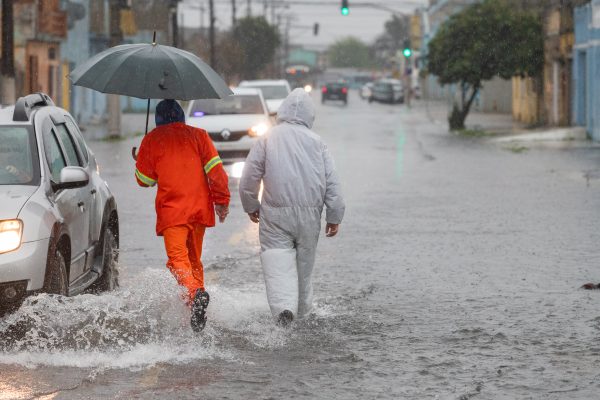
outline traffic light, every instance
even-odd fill
[[[405,39],[404,44],[403,54],[405,58],[410,58],[412,55],[412,51],[411,47],[410,40],[406,40]]]
[[[349,4],[348,0],[342,0],[341,9],[341,13],[344,17],[345,16],[349,15],[350,11],[349,8]]]
[[[317,36],[319,32],[319,23],[314,23],[313,30],[314,37],[315,36]]]

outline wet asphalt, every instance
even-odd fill
[[[189,313],[178,297],[180,292],[164,265],[166,259],[161,239],[154,236],[154,189],[136,188],[130,151],[141,138],[112,142],[95,141],[90,143],[118,203],[121,228],[121,287],[114,293],[59,299],[42,295],[27,301],[22,309],[0,321],[3,342],[0,357],[0,399],[142,399],[285,399],[289,398],[326,399],[587,399],[596,398],[600,385],[600,292],[579,289],[583,283],[600,281],[600,148],[584,142],[497,144],[487,138],[470,138],[448,133],[445,122],[431,119],[424,101],[411,107],[366,103],[353,94],[348,106],[334,103],[318,104],[315,130],[324,138],[334,156],[346,198],[347,212],[338,237],[320,239],[315,276],[315,314],[288,330],[276,327],[270,317],[258,257],[258,231],[240,208],[236,179],[231,180],[232,202],[229,220],[208,231],[203,258],[211,302],[206,332],[196,336],[189,327]],[[6,334],[17,323],[27,324],[27,334],[8,340]]]

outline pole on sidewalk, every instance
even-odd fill
[[[121,118],[120,95],[109,94],[107,101],[108,123],[108,136],[111,138],[119,138],[121,135]],[[110,3],[109,15],[110,39],[110,46],[113,47],[121,44],[123,37],[120,25],[121,2],[118,0],[111,0]]]
[[[148,134],[149,118],[150,105],[151,99],[147,99],[147,111],[146,120],[145,131],[144,135]],[[137,147],[133,147],[131,153],[134,160],[137,160]],[[156,31],[154,31],[153,34],[153,39],[152,44],[155,45],[156,43]]]
[[[13,0],[2,0],[2,42],[1,65],[1,93],[0,104],[14,104],[16,100],[15,75],[14,58],[14,33],[13,10]]]
[[[210,24],[209,31],[210,53],[210,67],[215,68],[216,61],[215,50],[216,52],[215,45],[215,23],[216,17],[215,19],[214,4],[214,0],[209,0],[209,12]]]

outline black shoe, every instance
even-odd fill
[[[277,323],[279,326],[286,327],[290,325],[293,320],[294,317],[292,312],[288,310],[285,310],[279,314],[278,318]]]
[[[199,332],[203,330],[205,326],[207,318],[206,317],[206,309],[209,303],[210,297],[208,293],[202,289],[197,289],[192,305],[191,316],[191,327],[195,332]]]

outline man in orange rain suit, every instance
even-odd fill
[[[206,131],[186,125],[184,113],[179,104],[173,100],[164,100],[157,104],[155,118],[157,127],[143,138],[137,159],[135,175],[139,186],[158,186],[155,204],[157,216],[156,231],[159,236],[163,235],[168,259],[167,265],[179,284],[187,288],[192,311],[191,324],[194,331],[201,331],[207,322],[205,313],[209,302],[209,295],[205,290],[203,268],[201,260],[203,238],[206,228],[215,226],[215,211],[222,223],[228,214],[230,195],[228,188],[228,179],[218,154],[209,136]]]

